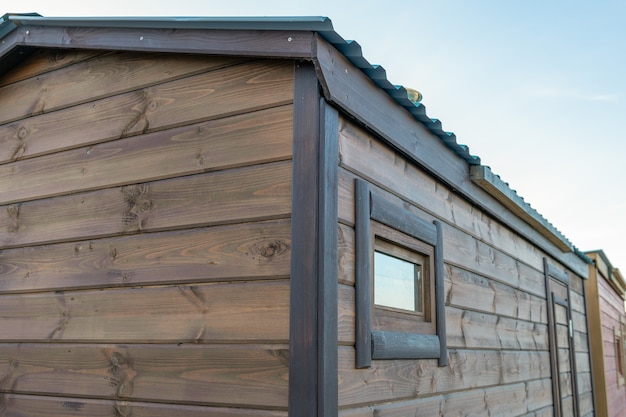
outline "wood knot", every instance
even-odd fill
[[[150,189],[148,185],[142,184],[123,187],[121,190],[125,202],[127,206],[123,215],[123,223],[127,231],[142,230],[147,221],[147,217],[153,206]]]
[[[282,241],[278,240],[276,241],[267,242],[263,245],[259,247],[259,254],[265,258],[270,259],[283,254],[289,250],[289,245]]]
[[[25,139],[29,134],[29,132],[27,128],[25,127],[21,127],[18,131],[17,138],[21,141]]]
[[[14,233],[18,232],[20,226],[19,225],[20,205],[19,204],[15,205],[11,205],[6,208],[9,219],[7,226],[7,231],[10,233]]]
[[[114,352],[111,354],[110,361],[112,365],[112,366],[117,368],[125,364],[126,364],[126,358],[119,352]]]
[[[57,51],[51,56],[49,61],[52,63],[57,62],[61,62],[65,60],[66,59],[68,55],[68,51],[66,50],[62,49]]]
[[[153,112],[157,110],[159,106],[159,104],[157,100],[150,100],[147,106],[147,110],[151,112]]]
[[[270,355],[278,359],[283,365],[288,366],[289,366],[289,353],[288,349],[274,349],[269,351]]]

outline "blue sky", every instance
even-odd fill
[[[441,120],[445,130],[451,131],[494,171],[581,250],[603,249],[613,264],[626,272],[626,167],[626,24],[626,1],[535,0],[519,1],[485,0],[330,1],[298,2],[293,1],[195,0],[157,1],[131,0],[86,1],[2,0],[0,12],[37,12],[45,16],[228,16],[322,15],[330,17],[337,32],[346,39],[357,40],[370,63],[383,65],[392,83],[414,88],[422,92],[428,115]]]

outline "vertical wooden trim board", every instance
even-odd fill
[[[355,181],[355,198],[357,202],[355,206],[355,233],[356,237],[355,244],[355,270],[356,276],[369,277],[371,273],[370,266],[370,196],[369,185],[364,181]],[[370,310],[371,298],[371,290],[370,285],[360,285],[357,282],[356,287],[355,312],[357,318],[356,323],[356,340],[355,344],[356,356],[356,368],[360,369],[370,367],[372,358],[371,347],[371,314]]]
[[[338,412],[337,349],[338,344],[337,311],[337,226],[338,114],[320,98],[318,81],[312,64],[306,62],[296,64],[295,74],[292,226],[292,238],[290,318],[289,395],[289,415],[293,417],[336,416]]]
[[[585,310],[587,313],[585,316],[585,323],[588,330],[586,335],[587,343],[592,353],[592,347],[591,328],[590,313],[591,311],[589,307],[587,285],[586,281],[582,287]],[[598,412],[598,402],[597,397],[601,394],[596,391],[597,381],[595,377],[596,373],[594,371],[594,362],[593,357],[590,352],[589,365],[591,376],[590,380],[591,388],[591,393],[596,395],[592,395],[592,400],[593,408],[596,413]],[[591,271],[589,279],[591,279]],[[604,356],[602,353],[602,359]],[[606,392],[606,389],[603,391]]]
[[[551,379],[552,391],[552,396],[554,411],[554,416],[561,416],[562,414],[561,410],[558,377],[558,369],[557,365],[558,361],[556,350],[556,334],[553,325],[555,319],[554,318],[552,304],[552,298],[550,286],[549,264],[546,258],[543,259],[544,269],[544,274],[546,298],[546,311],[547,311],[550,354]]]
[[[338,133],[339,129],[338,112],[321,97],[320,102],[320,152],[318,188],[319,192],[318,211],[319,221],[318,234],[318,263],[320,272],[318,294],[318,416],[338,416],[338,251],[338,237],[337,233],[338,215]]]
[[[435,284],[436,306],[437,314],[436,319],[437,333],[439,337],[440,348],[439,367],[448,366],[448,358],[445,315],[444,278],[443,236],[443,228],[440,221],[434,221],[437,233],[437,241],[435,247]]]

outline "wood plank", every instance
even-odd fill
[[[75,342],[158,343],[221,343],[233,341],[251,342],[268,341],[288,342],[289,336],[289,280],[205,284],[104,290],[60,291],[49,293],[6,295],[0,297],[0,341],[13,342],[62,340]]]
[[[6,247],[89,239],[119,234],[195,227],[236,222],[243,220],[251,221],[285,217],[291,213],[291,160],[276,163],[211,173],[71,195],[0,207],[0,245]]]
[[[34,47],[68,48],[141,51],[154,52],[168,52],[215,55],[287,57],[292,58],[313,58],[314,38],[315,34],[311,31],[291,30],[234,30],[231,23],[229,29],[205,29],[206,25],[201,24],[204,28],[199,29],[189,28],[189,22],[183,23],[182,30],[172,30],[177,25],[173,22],[167,23],[172,29],[151,29],[143,26],[133,27],[78,27],[70,23],[68,27],[22,25],[4,38],[5,44],[0,45],[0,56],[18,45]]]
[[[286,409],[288,385],[287,345],[253,345],[249,346],[180,344],[168,345],[134,345],[118,346],[114,345],[30,344],[20,343],[0,346],[0,366],[3,370],[3,377],[0,386],[3,391],[14,394],[40,394],[56,396],[88,397],[100,399],[151,401],[181,404],[213,405]]]
[[[460,392],[452,392],[445,395],[438,395],[408,400],[377,404],[366,407],[340,411],[340,417],[401,417],[410,416],[421,417],[444,416],[516,416],[520,415],[529,416],[534,416],[533,411],[539,411],[544,408],[551,407],[550,379],[541,379],[525,382]],[[525,413],[530,410],[530,414]]]
[[[523,350],[548,350],[547,325],[512,319],[484,313],[458,309],[453,307],[446,307],[446,313],[448,336],[448,346],[458,348],[506,349]]]
[[[2,394],[2,413],[8,416],[23,417],[65,417],[69,416],[112,417],[128,416],[139,417],[204,417],[208,415],[212,417],[287,417],[287,411],[271,410],[262,410],[235,408],[200,406],[176,404],[168,404],[119,400],[109,400],[17,394]]]
[[[465,197],[479,207],[484,207],[490,215],[506,224],[558,259],[562,259],[585,278],[588,272],[587,265],[574,253],[564,254],[557,249],[536,230],[468,180],[468,163],[452,154],[440,138],[435,138],[422,123],[416,121],[414,117],[373,84],[370,79],[351,65],[344,56],[321,38],[318,38],[317,54],[322,75],[322,83],[326,96],[363,125],[375,131],[389,144],[416,163],[424,167]],[[371,102],[376,102],[377,106],[370,106]],[[433,122],[426,118],[425,123]]]
[[[187,55],[162,55],[156,56],[132,52],[121,52],[117,54],[107,54],[64,68],[0,88],[0,104],[3,108],[2,121],[4,123],[22,118],[26,116],[50,112],[55,110],[138,89],[169,80],[241,62],[241,60],[227,57],[212,57],[208,59]]]
[[[523,291],[456,267],[446,264],[446,299],[449,304],[460,308],[493,313],[499,315],[543,324],[547,323],[546,303],[544,299]]]
[[[0,254],[0,293],[46,290],[60,290],[85,288],[145,285],[161,283],[178,283],[283,278],[288,277],[290,272],[290,219],[230,225],[188,230],[126,236],[114,238],[2,250]]]
[[[527,400],[527,406],[529,411],[537,411],[552,406],[553,397],[552,396],[552,389],[551,378],[546,379],[540,379],[526,382]]]
[[[292,102],[292,71],[290,65],[280,62],[267,63],[257,62],[207,72],[186,78],[171,81],[50,113],[38,115],[0,126],[0,162],[35,156],[51,152],[164,129]]]
[[[549,378],[550,373],[548,352],[480,350],[449,350],[449,366],[439,368],[436,360],[396,360],[372,361],[372,367],[368,369],[354,369],[354,349],[347,347],[339,347],[339,391],[340,407],[360,406],[398,400],[406,400],[431,394],[488,386]]]
[[[291,158],[292,114],[289,106],[209,122],[197,125],[94,145],[36,158],[0,165],[0,203],[5,204],[90,190],[210,171],[286,159]]]
[[[597,286],[600,298],[606,303],[606,307],[609,307],[613,309],[617,312],[623,315],[625,314],[624,305],[624,299],[622,299],[621,294],[616,292],[613,288],[608,282],[603,279],[600,279]]]
[[[340,148],[341,166],[384,189],[404,198],[418,207],[457,227],[472,236],[498,248],[508,254],[539,270],[542,270],[542,253],[528,241],[513,233],[508,227],[488,216],[430,175],[402,157],[373,136],[346,119],[342,119],[343,122],[340,127]]]
[[[356,338],[356,326],[355,303],[355,290],[353,286],[347,286],[339,283],[338,288],[338,340],[341,345],[354,346]]]
[[[101,51],[83,50],[55,49],[41,49],[36,51],[33,55],[6,74],[0,78],[0,87],[42,74],[57,69],[72,65],[79,62],[94,58],[98,55],[105,53]]]
[[[373,410],[373,416],[380,417],[403,417],[407,416],[422,417],[440,416],[444,415],[441,411],[445,405],[443,405],[444,397],[442,396],[430,396],[432,397],[420,398],[415,400],[395,402],[367,407],[368,410]],[[356,416],[361,417],[361,413]],[[343,417],[343,413],[339,415]]]
[[[337,415],[336,365],[337,327],[336,320],[336,294],[332,300],[324,300],[337,286],[336,229],[337,217],[330,188],[336,169],[328,164],[336,164],[332,141],[336,143],[335,132],[331,132],[330,125],[335,125],[337,114],[333,112],[334,123],[330,119],[330,110],[320,98],[318,81],[313,65],[309,62],[301,62],[295,66],[293,155],[292,236],[293,245],[291,263],[291,302],[289,330],[289,412],[292,417],[329,416]],[[327,302],[330,308],[328,314],[322,311]],[[321,161],[324,155],[330,156],[330,161]],[[332,272],[332,283],[328,280]]]
[[[338,227],[338,280],[340,284],[342,284],[354,286],[356,273],[355,268],[355,236],[354,229],[345,225],[339,224]]]
[[[541,297],[545,297],[545,291],[543,273],[494,247],[487,244],[453,225],[446,223],[442,223],[443,228],[444,254],[445,262],[490,278]],[[354,225],[354,181],[355,175],[344,169],[339,169],[339,218],[342,223],[348,225]],[[424,219],[433,220],[437,219],[432,215],[413,205],[407,205],[402,199],[386,193],[386,198],[393,200]]]
[[[578,401],[580,411],[580,415],[584,417],[590,417],[598,414],[594,414],[594,401],[593,396],[591,392],[580,395]],[[624,413],[624,405],[623,407],[624,402],[622,400],[622,410],[615,410],[611,416],[616,416],[620,415]]]
[[[528,383],[515,383],[517,384],[504,385],[485,389],[485,396],[484,400],[489,416],[512,417],[518,416],[527,411],[528,405]]]

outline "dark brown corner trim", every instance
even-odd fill
[[[289,415],[293,417],[327,417],[338,416],[338,374],[337,247],[337,241],[338,113],[319,96],[319,85],[313,66],[307,61],[296,65],[295,74],[292,227],[289,382]]]

